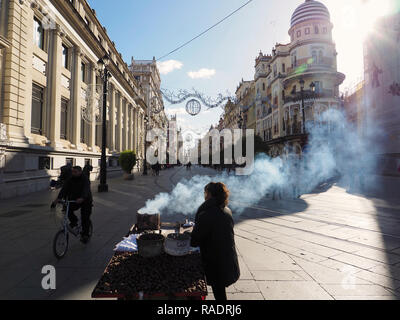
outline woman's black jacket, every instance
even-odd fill
[[[224,285],[226,288],[236,282],[240,276],[240,272],[234,237],[234,224],[230,208],[222,208],[217,206],[215,199],[213,198],[204,202],[200,207],[196,215],[195,226],[192,233],[191,244],[192,247],[200,247],[203,264],[208,284],[211,285]]]

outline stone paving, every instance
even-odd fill
[[[347,193],[340,185],[333,185],[317,193],[304,195],[300,199],[273,201],[267,197],[255,206],[248,207],[240,217],[236,217],[235,232],[241,270],[241,279],[228,290],[228,299],[260,299],[275,300],[296,299],[325,300],[338,299],[398,299],[400,295],[400,202],[386,200]],[[120,178],[110,179],[110,192],[106,194],[94,193],[95,208],[92,218],[95,230],[91,243],[85,246],[73,238],[67,256],[59,262],[52,256],[52,240],[58,228],[58,224],[48,206],[57,193],[43,192],[16,199],[2,201],[0,209],[0,299],[90,299],[90,294],[112,255],[115,244],[120,241],[134,221],[135,212],[144,205],[145,200],[162,191],[169,191],[181,178],[196,174],[215,174],[213,170],[194,167],[191,173],[181,168],[162,171],[160,177],[137,176],[134,181],[125,181]],[[46,292],[41,287],[41,267],[51,264],[57,268],[57,290]]]

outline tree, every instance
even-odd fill
[[[129,150],[127,150],[122,152],[121,153],[119,159],[120,165],[123,171],[128,174],[132,174],[131,173],[133,169],[136,164],[137,158],[136,160],[136,155],[133,151]]]

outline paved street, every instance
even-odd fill
[[[230,299],[394,299],[400,298],[400,202],[396,202],[347,193],[341,186],[334,185],[303,196],[297,200],[272,201],[266,198],[256,205],[246,209],[245,213],[236,219],[236,240],[240,257],[241,279],[228,290]],[[115,244],[120,241],[134,222],[135,212],[143,206],[146,200],[161,191],[169,191],[181,178],[196,174],[215,174],[213,170],[194,167],[191,173],[181,168],[161,172],[161,177],[137,176],[134,181],[125,181],[120,178],[110,179],[110,193],[103,194],[94,193],[95,208],[92,218],[95,230],[91,243],[85,246],[73,238],[68,254],[62,261],[57,261],[52,255],[52,239],[59,227],[48,205],[57,194],[46,191],[22,198],[3,201],[0,210],[0,299],[90,299],[90,294],[112,255]],[[57,290],[46,292],[41,287],[41,267],[51,264],[57,269]]]

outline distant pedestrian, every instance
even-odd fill
[[[91,184],[91,180],[90,176],[91,178],[91,173],[93,170],[93,166],[89,164],[86,164],[83,169],[82,174],[87,180],[88,178],[89,184]]]

